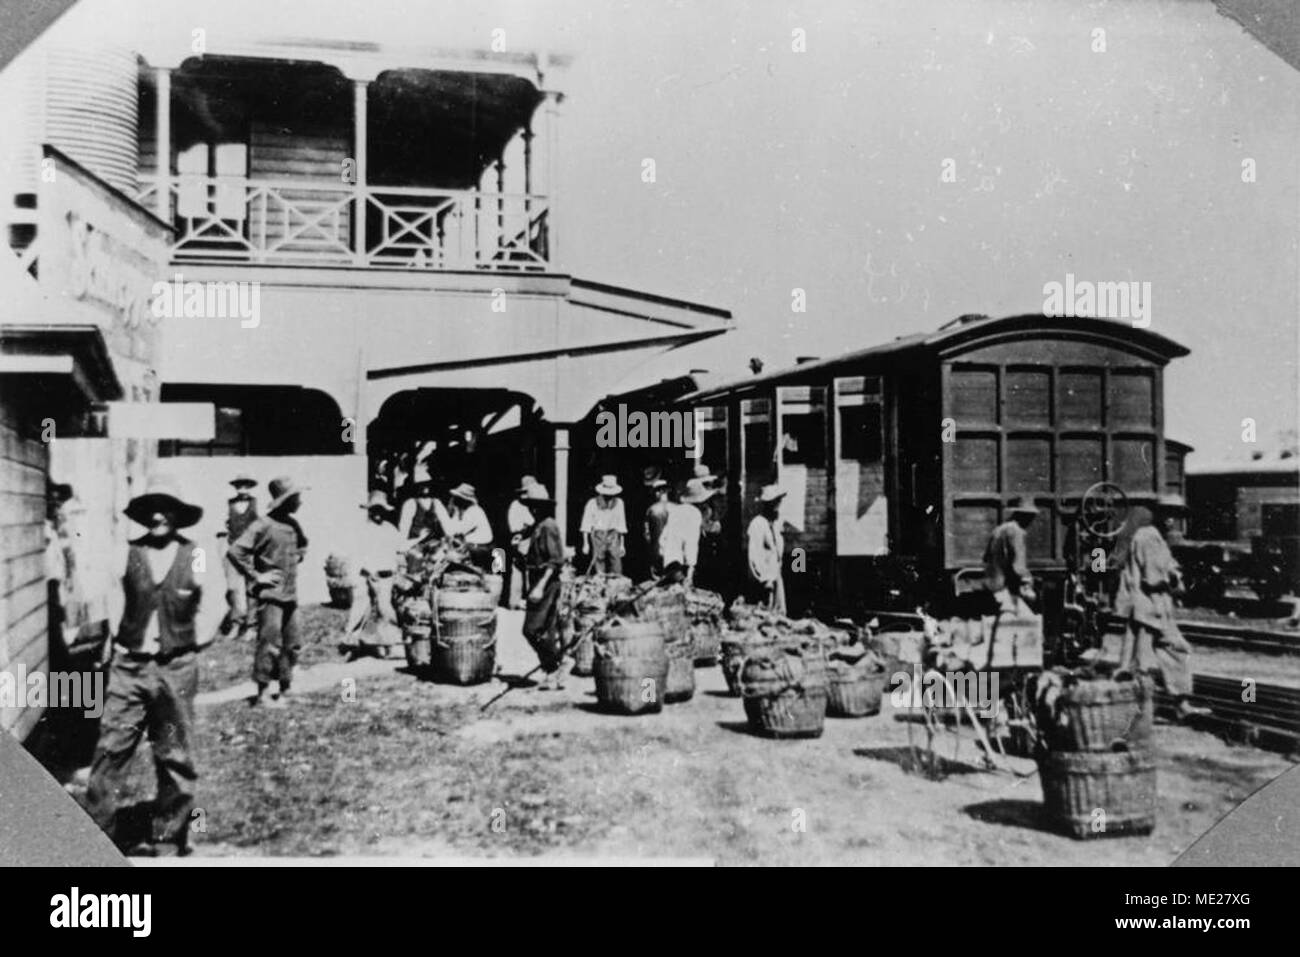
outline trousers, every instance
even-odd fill
[[[119,815],[131,765],[143,736],[147,733],[152,751],[157,783],[152,820],[152,836],[155,843],[186,843],[197,775],[192,758],[194,699],[198,684],[197,652],[187,650],[164,662],[132,659],[119,655],[110,666],[107,697],[86,794],[87,810],[104,832],[124,849],[133,842],[119,827]]]
[[[291,685],[293,669],[298,657],[299,643],[297,620],[297,603],[260,599],[258,614],[258,633],[253,668],[253,680],[261,686],[277,680],[283,688]]]

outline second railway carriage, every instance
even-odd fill
[[[1157,333],[1114,321],[1029,314],[997,319],[966,315],[934,331],[689,393],[678,401],[696,413],[696,455],[727,476],[729,549],[743,562],[743,534],[761,486],[776,481],[787,491],[787,591],[793,611],[850,614],[867,609],[910,608],[951,595],[957,576],[980,565],[987,538],[1017,496],[1032,498],[1041,513],[1029,532],[1031,567],[1051,587],[1065,577],[1070,522],[1086,490],[1103,481],[1122,488],[1130,504],[1153,501],[1167,486],[1167,449],[1164,435],[1163,374],[1168,362],[1189,350]]]

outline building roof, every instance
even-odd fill
[[[1022,336],[1028,332],[1072,332],[1112,340],[1125,340],[1158,358],[1166,360],[1188,355],[1187,348],[1161,335],[1133,326],[1129,323],[1103,319],[1050,317],[1039,314],[1025,314],[995,319],[976,315],[962,316],[947,323],[930,333],[917,333],[898,337],[893,341],[730,381],[719,386],[708,387],[683,397],[684,401],[697,401],[740,390],[746,391],[799,378],[845,365],[852,365],[873,361],[893,361],[925,352],[942,355],[965,348],[980,340],[990,340],[1005,336]]]
[[[1300,473],[1300,456],[1292,455],[1285,457],[1280,456],[1264,457],[1257,459],[1189,464],[1186,469],[1188,476],[1269,475],[1284,475]]]

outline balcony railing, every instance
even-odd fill
[[[269,180],[181,175],[168,177],[143,177],[138,199],[147,208],[158,209],[158,190],[167,190],[166,219],[178,229],[172,255],[175,262],[225,261],[277,265],[346,265],[376,268],[507,271],[544,271],[549,267],[548,205],[546,196],[408,187],[366,186],[315,180]]]

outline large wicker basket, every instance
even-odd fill
[[[1039,756],[1038,764],[1043,790],[1045,811],[1049,820],[1064,832],[1081,839],[1111,835],[1151,833],[1155,825],[1157,808],[1156,766],[1153,755],[1147,750],[1120,752],[1084,752],[1050,751]]]
[[[818,737],[822,734],[828,703],[828,687],[825,657],[819,654],[807,654],[788,646],[780,646],[748,657],[741,668],[740,681],[745,711],[751,728],[756,734],[777,738],[795,738]]]
[[[437,628],[432,647],[432,669],[435,680],[462,685],[476,684],[491,680],[495,665],[496,639],[495,598],[487,591],[447,591],[439,589],[435,594]]]
[[[1054,751],[1099,751],[1138,750],[1150,747],[1153,735],[1154,689],[1150,679],[1140,678],[1119,682],[1107,679],[1083,680],[1065,688],[1055,702],[1056,716],[1049,726],[1050,747]]]
[[[828,698],[827,715],[834,717],[860,717],[878,714],[881,709],[883,694],[888,675],[884,670],[877,670],[872,666],[850,664],[844,661],[832,660],[828,673]]]
[[[669,661],[661,627],[656,621],[622,621],[616,618],[598,631],[595,652],[594,676],[597,701],[605,711],[622,714],[646,714],[660,711],[667,686]]]
[[[677,703],[689,700],[693,697],[696,687],[694,671],[694,644],[689,638],[666,646],[669,662],[664,699],[666,703]]]

